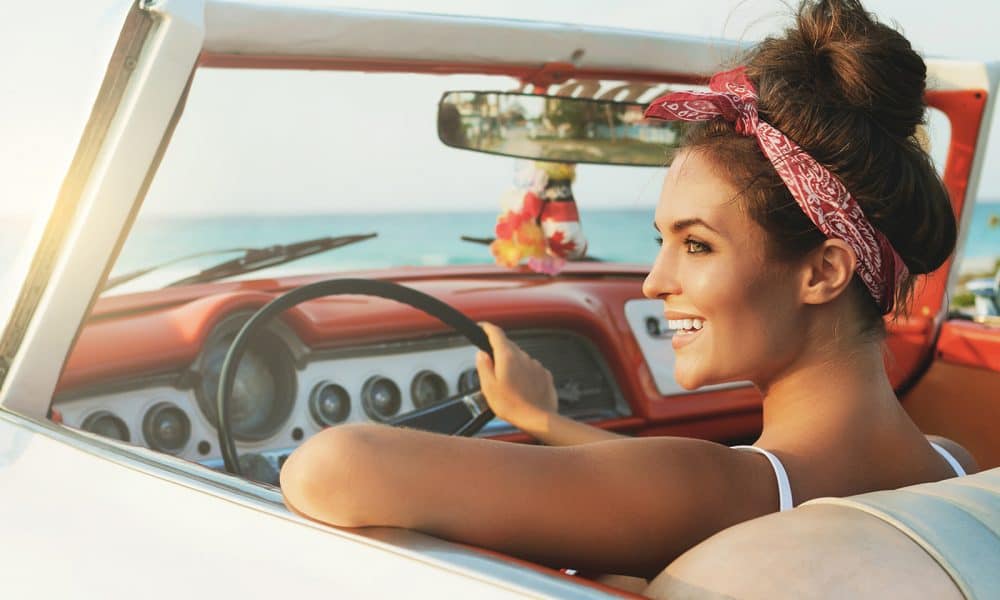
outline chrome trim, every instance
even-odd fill
[[[460,399],[466,406],[469,410],[473,418],[477,417],[488,409],[489,407],[484,395],[479,390],[471,394],[463,395]]]

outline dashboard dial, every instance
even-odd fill
[[[128,427],[123,420],[109,411],[102,410],[89,415],[82,424],[81,428],[85,430],[102,436],[127,442],[130,441],[130,435]]]
[[[168,402],[161,402],[149,409],[143,419],[143,434],[148,445],[156,450],[172,453],[180,452],[189,441],[191,430],[190,421],[185,413],[177,406]]]
[[[229,415],[234,437],[242,441],[257,441],[273,436],[289,417],[294,400],[295,388],[295,370],[287,347],[277,336],[269,333],[262,333],[247,349],[237,370],[229,405]],[[201,380],[198,389],[198,401],[203,413],[213,426],[218,427],[216,401],[219,379],[225,356],[235,335],[231,334],[214,340],[206,350],[201,368]]]
[[[384,421],[397,414],[401,406],[401,394],[398,386],[389,378],[377,375],[367,379],[362,389],[362,404],[366,413],[372,419],[378,421]]]
[[[448,398],[448,393],[447,384],[443,378],[435,372],[428,370],[422,370],[415,375],[411,383],[411,395],[414,405],[417,409],[424,408],[438,403]]]
[[[480,383],[478,373],[475,368],[470,368],[461,373],[458,380],[458,389],[460,393],[465,394],[480,388]]]
[[[349,416],[351,407],[350,396],[345,387],[326,381],[322,381],[314,387],[310,397],[310,411],[314,420],[321,426],[330,426],[343,422]]]

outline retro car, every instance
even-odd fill
[[[483,342],[474,321],[494,321],[552,371],[565,415],[635,436],[684,435],[731,443],[752,442],[761,429],[761,402],[754,387],[738,383],[688,393],[673,381],[671,351],[658,302],[643,299],[640,288],[653,249],[625,247],[649,228],[650,211],[633,220],[586,207],[631,203],[663,173],[634,164],[664,164],[674,133],[645,129],[628,148],[593,141],[629,132],[638,106],[671,85],[698,85],[742,48],[738,43],[563,24],[217,0],[104,0],[59,7],[25,4],[17,15],[67,35],[46,37],[39,53],[24,36],[4,40],[11,67],[6,125],[27,122],[41,133],[5,156],[5,172],[30,218],[3,233],[22,250],[5,268],[0,315],[0,595],[7,597],[255,597],[305,594],[580,597],[630,596],[634,593],[563,570],[397,528],[334,528],[302,518],[284,506],[276,474],[292,449],[327,426],[372,421],[527,443],[530,438],[490,415],[477,391],[472,354]],[[794,527],[800,514],[817,515],[814,505],[747,523],[693,548],[697,573],[686,592],[710,594],[710,579],[741,581],[748,596],[817,596],[839,578],[805,561],[750,583],[729,548],[805,536],[814,556],[881,555],[917,568],[938,569],[949,593],[973,597],[997,582],[1000,457],[1000,328],[949,310],[949,294],[958,279],[958,256],[921,283],[911,316],[888,321],[888,367],[902,403],[924,431],[961,442],[983,469],[946,487],[880,493],[893,543],[862,535],[836,543],[820,531]],[[591,235],[586,260],[568,260],[557,273],[497,266],[485,245],[493,235],[497,200],[511,183],[512,157],[578,163],[582,229]],[[930,59],[931,145],[965,231],[974,199],[1000,70],[980,62]],[[467,199],[473,214],[412,216],[405,207],[420,180]],[[526,114],[535,99],[572,108],[596,102],[616,120],[561,127]],[[852,588],[881,596],[907,587],[906,571],[868,563],[851,567]],[[172,207],[213,204],[242,210],[189,220],[171,217]],[[322,197],[322,211],[280,216],[290,195]],[[892,511],[893,501],[915,497],[951,503]],[[284,149],[309,144],[311,157],[283,161]],[[357,171],[372,172],[365,186],[344,184]],[[519,112],[481,110],[502,101],[517,103]],[[625,237],[601,239],[600,230],[629,230]],[[995,303],[996,285],[976,289]],[[235,179],[251,182],[231,198]],[[387,206],[404,217],[374,214]],[[592,142],[571,143],[576,130]]]

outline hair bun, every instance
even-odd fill
[[[864,113],[875,123],[876,127],[898,138],[913,136],[924,117],[925,63],[900,33],[876,20],[857,0],[806,0],[799,9],[795,27],[786,31],[783,37],[765,39],[750,57],[748,69],[751,78],[758,82],[762,108],[770,113],[807,105]]]

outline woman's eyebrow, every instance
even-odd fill
[[[699,218],[690,218],[676,221],[671,225],[671,230],[675,233],[679,232],[696,225],[700,225],[720,235],[723,235],[718,231]]]

